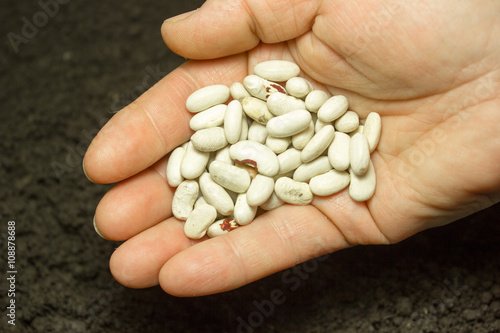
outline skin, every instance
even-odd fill
[[[113,240],[126,240],[112,255],[110,265],[113,276],[127,287],[142,288],[159,284],[169,295],[196,296],[231,290],[314,257],[359,244],[392,244],[426,229],[446,224],[500,202],[500,41],[499,1],[371,1],[209,0],[197,11],[166,21],[162,27],[163,38],[169,48],[190,60],[169,74],[142,96],[114,116],[96,136],[85,155],[84,166],[88,178],[97,183],[119,183],[102,198],[96,210],[96,225],[103,236]],[[170,205],[174,190],[167,185],[165,177],[166,155],[192,135],[188,123],[190,116],[185,109],[185,100],[195,90],[210,84],[241,82],[257,63],[270,59],[294,60],[302,69],[302,74],[319,89],[346,96],[352,108],[364,119],[372,110],[381,114],[383,131],[379,146],[371,156],[377,175],[377,190],[369,201],[360,203],[351,200],[346,190],[328,197],[318,197],[308,206],[286,205],[260,216],[249,225],[218,238],[193,241],[183,235],[183,223],[172,217]]]

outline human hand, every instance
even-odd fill
[[[388,1],[275,1],[209,0],[195,13],[163,23],[162,32],[166,44],[176,53],[192,59],[175,70],[130,105],[115,115],[98,134],[87,151],[84,162],[88,177],[98,183],[120,182],[106,194],[97,207],[95,222],[102,235],[112,240],[127,240],[112,255],[110,266],[114,277],[124,285],[139,288],[160,284],[167,293],[182,296],[197,296],[230,290],[317,256],[358,244],[387,244],[397,242],[425,229],[446,224],[500,201],[500,44],[499,2],[490,1],[479,5],[472,1],[410,2]],[[257,63],[269,59],[285,59],[297,63],[305,76],[318,88],[348,97],[350,108],[364,118],[373,110],[382,116],[382,137],[372,159],[377,175],[377,191],[369,201],[362,203],[351,201],[347,190],[328,197],[315,197],[310,206],[286,205],[259,216],[249,225],[214,239],[195,241],[185,238],[182,222],[172,217],[170,205],[174,191],[165,180],[166,154],[191,136],[185,102],[190,93],[206,85],[241,81]]]

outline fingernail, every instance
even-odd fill
[[[198,10],[199,9],[195,9],[195,10],[190,11],[173,17],[171,18],[166,19],[165,22],[170,22],[174,23],[179,21],[188,17]]]
[[[106,240],[109,240],[103,236],[98,229],[97,225],[96,224],[96,220],[94,215],[93,222],[94,228],[97,234],[102,238]]]
[[[86,173],[84,160],[82,160],[82,167],[84,174],[88,180],[92,182],[92,183],[96,183],[87,175],[89,174]]]

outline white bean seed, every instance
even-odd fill
[[[233,165],[223,162],[215,160],[211,163],[209,167],[209,172],[211,177],[213,181],[227,189],[237,193],[242,193],[246,192],[250,185],[250,177],[248,173],[244,170]]]
[[[233,99],[241,102],[245,97],[249,97],[251,96],[245,88],[242,83],[238,82],[234,82],[230,87],[230,93]]]
[[[279,166],[280,166],[279,174],[282,174],[287,173],[296,169],[302,164],[301,155],[301,151],[296,149],[297,148],[290,148],[278,155]]]
[[[320,132],[325,126],[332,125],[332,123],[330,122],[324,122],[318,118],[317,118],[315,122],[315,129],[314,127],[315,133],[316,133]]]
[[[183,159],[181,163],[181,173],[184,178],[189,179],[194,179],[200,176],[204,171],[207,165],[210,155],[210,153],[197,150],[193,145],[194,144],[190,141],[188,145]]]
[[[224,188],[213,181],[209,173],[205,172],[200,176],[199,181],[201,191],[203,196],[208,204],[212,205],[217,211],[219,213],[225,216],[229,216],[233,212],[234,208],[234,204],[232,198]]]
[[[311,112],[317,113],[320,107],[325,103],[328,98],[328,94],[325,92],[321,90],[313,90],[306,96],[305,101],[305,108]]]
[[[289,146],[291,142],[291,137],[278,138],[271,135],[268,135],[266,139],[266,143],[265,145],[272,150],[275,154],[279,154],[285,151]]]
[[[222,104],[226,102],[229,98],[230,94],[229,88],[224,85],[211,85],[200,89],[194,92],[187,98],[186,102],[186,106],[187,110],[193,113],[196,113],[207,109],[218,104]]]
[[[268,122],[266,126],[268,133],[273,136],[278,137],[287,137],[292,136],[299,133],[308,128],[311,120],[311,115],[308,111],[304,110],[295,110],[280,116],[275,117]]]
[[[349,135],[341,132],[336,132],[333,140],[328,150],[328,157],[330,162],[334,169],[339,171],[343,171],[348,169],[350,163],[349,156],[349,148],[351,139]]]
[[[315,126],[313,120],[311,120],[308,127],[304,130],[296,135],[292,136],[292,143],[293,147],[300,150],[304,148],[314,135],[315,133]]]
[[[310,188],[313,194],[320,196],[326,196],[331,195],[338,192],[342,190],[348,186],[350,182],[350,176],[348,172],[345,171],[331,170],[323,174],[312,177],[309,183]]]
[[[225,113],[224,120],[224,133],[227,140],[229,144],[233,144],[237,142],[241,134],[242,120],[243,112],[241,104],[238,100],[232,100],[228,105]]]
[[[357,113],[353,111],[347,111],[346,113],[336,120],[335,119],[334,125],[336,130],[341,132],[348,133],[349,133],[357,129],[359,125],[359,117]]]
[[[299,166],[295,171],[293,175],[293,180],[301,182],[307,182],[313,177],[327,172],[332,169],[332,167],[329,161],[327,156],[322,156],[310,162],[306,163]]]
[[[227,146],[217,151],[214,156],[214,161],[220,161],[229,164],[233,164],[233,162],[230,156],[229,151],[229,146]],[[210,166],[211,163],[207,164]]]
[[[247,117],[243,112],[241,120],[241,131],[240,136],[238,140],[239,141],[247,140],[248,136],[248,131],[249,129]]]
[[[370,160],[370,154],[369,150],[368,141],[365,135],[360,133],[357,133],[351,138],[349,151],[350,167],[352,171],[355,174],[359,176],[363,175],[368,169]]]
[[[206,204],[208,204],[204,198],[200,193],[198,197],[199,198],[195,201],[194,206],[194,208],[196,208],[201,205]]]
[[[251,95],[264,101],[268,98],[270,94],[277,92],[284,93],[286,94],[286,90],[282,86],[278,84],[264,79],[256,75],[249,75],[243,79],[243,84],[245,88]]]
[[[263,78],[273,81],[280,82],[284,82],[296,76],[300,73],[300,68],[294,63],[288,61],[280,60],[272,60],[259,63],[254,67],[254,73]]]
[[[378,144],[380,139],[381,131],[381,119],[379,114],[375,112],[371,112],[366,119],[364,126],[363,133],[367,138],[370,150],[370,153],[374,151]]]
[[[274,189],[274,179],[270,177],[265,176],[258,174],[253,180],[246,194],[246,199],[248,204],[252,206],[258,206],[262,204],[267,201],[270,197]]]
[[[265,144],[268,133],[265,125],[263,125],[255,121],[251,124],[251,125],[249,129],[248,136],[248,140],[257,142],[263,144]]]
[[[373,164],[370,160],[368,169],[363,175],[359,176],[350,170],[350,180],[349,193],[352,199],[356,201],[365,201],[371,198],[375,192],[376,184],[376,176]]]
[[[182,160],[185,154],[185,149],[181,147],[178,147],[172,151],[169,158],[167,163],[166,172],[167,180],[170,186],[175,187],[179,186],[179,185],[184,179],[181,173],[181,166]]]
[[[267,105],[270,112],[276,116],[279,116],[292,111],[297,110],[305,110],[305,103],[300,99],[281,93],[276,92],[270,95],[267,99]]]
[[[191,138],[191,142],[196,149],[203,152],[213,152],[223,148],[228,144],[224,133],[224,129],[220,127],[209,128],[200,130],[193,134]]]
[[[348,102],[345,96],[341,95],[337,95],[332,97],[331,97],[322,105],[318,111],[318,118],[324,122],[329,123],[339,118],[347,111],[348,107]]]
[[[206,110],[200,112],[194,115],[191,119],[189,124],[192,130],[196,131],[207,128],[216,127],[222,125],[224,121],[226,106],[225,104],[218,104]]]
[[[238,163],[248,164],[254,167],[263,175],[271,177],[279,173],[279,164],[277,156],[267,147],[259,143],[247,140],[244,141],[240,141],[230,147],[230,154],[232,159]]]
[[[335,131],[332,125],[328,125],[324,127],[318,132],[314,135],[310,141],[304,148],[301,153],[301,158],[303,162],[310,162],[318,157],[328,148],[332,141],[335,135]]]
[[[177,219],[182,220],[186,220],[189,216],[193,210],[193,206],[198,196],[199,190],[199,186],[197,182],[193,180],[185,180],[177,187],[172,200],[172,213]]]
[[[277,208],[283,205],[284,203],[284,201],[279,198],[276,194],[275,191],[273,191],[270,197],[266,202],[259,206],[264,210],[269,211]]]
[[[356,134],[359,133],[363,133],[364,131],[364,127],[363,125],[359,125],[358,128],[351,132],[347,133],[351,138]]]
[[[313,195],[307,183],[303,182],[296,181],[290,178],[286,177],[282,177],[277,180],[275,184],[275,192],[279,199],[287,203],[299,205],[306,205],[310,203],[313,199]]]
[[[209,227],[207,231],[207,235],[212,238],[226,234],[235,229],[239,227],[239,226],[233,218],[224,218],[226,219],[221,219],[215,222]]]
[[[268,109],[266,102],[254,97],[247,97],[242,100],[242,104],[243,110],[247,116],[261,124],[266,125],[269,120],[273,118],[272,113]]]
[[[235,204],[233,215],[236,222],[240,225],[246,225],[250,223],[254,218],[256,214],[257,210],[257,206],[250,206],[247,201],[246,193],[239,194]]]
[[[194,209],[186,221],[184,225],[184,232],[187,237],[193,239],[199,239],[203,237],[206,233],[209,227],[215,220],[217,216],[216,209],[212,206],[208,204],[204,204]]]
[[[285,87],[287,92],[292,96],[299,98],[305,98],[313,89],[313,87],[311,83],[305,79],[301,77],[293,77],[286,82],[286,86]]]

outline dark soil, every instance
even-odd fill
[[[198,7],[203,1],[129,1],[66,0],[26,1],[4,0],[0,14],[2,42],[0,56],[0,171],[1,307],[0,332],[453,332],[500,332],[500,209],[499,205],[448,226],[426,231],[394,246],[362,246],[332,254],[322,260],[313,260],[231,292],[206,297],[182,299],[167,295],[158,287],[142,290],[127,289],[116,283],[109,272],[108,259],[118,243],[103,240],[94,233],[92,219],[96,205],[109,186],[91,184],[83,175],[81,165],[83,154],[91,139],[112,114],[135,98],[156,81],[184,61],[165,48],[158,29],[165,18]],[[15,298],[8,295],[10,271],[6,261],[8,223],[15,220]],[[9,324],[7,304],[15,299],[15,326]],[[58,8],[48,8],[51,15],[43,14],[44,3],[61,3]]]

